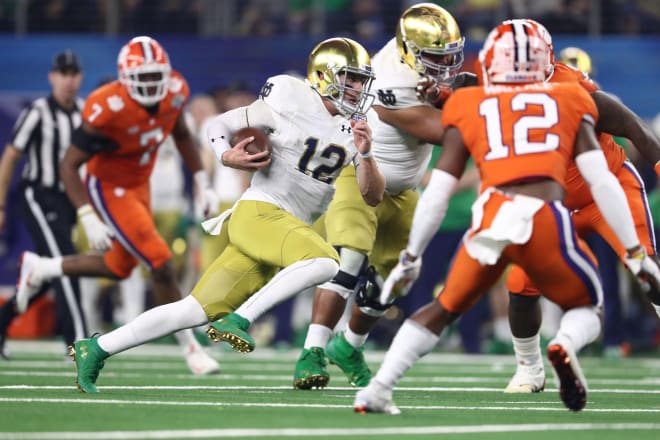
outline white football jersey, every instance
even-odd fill
[[[280,75],[269,78],[261,90],[260,97],[271,108],[275,122],[275,131],[269,135],[273,148],[271,165],[254,173],[250,186],[240,199],[265,201],[276,205],[308,223],[315,221],[326,209],[334,194],[334,181],[344,167],[356,161],[357,149],[354,142],[349,120],[340,115],[331,116],[318,93],[304,81],[289,75]]]
[[[431,156],[433,145],[423,142],[389,124],[380,121],[375,111],[371,109],[368,113],[368,121],[373,133],[372,151],[380,170],[386,178],[386,191],[391,194],[397,194],[408,189],[416,188],[423,176]],[[415,91],[419,75],[408,66],[401,61],[394,37],[372,59],[372,65],[376,78],[372,86],[372,93],[376,94],[376,100],[374,104],[390,109],[400,109],[424,105],[417,100]],[[442,129],[438,119],[438,130]]]

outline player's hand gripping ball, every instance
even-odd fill
[[[240,129],[233,134],[230,143],[233,147],[239,142],[244,139],[251,136],[255,138],[253,141],[246,145],[245,150],[251,154],[255,154],[267,150],[272,152],[272,146],[269,138],[263,131],[255,127],[247,127]]]

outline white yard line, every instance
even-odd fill
[[[491,425],[469,426],[394,427],[390,428],[328,428],[314,429],[306,428],[302,429],[294,428],[272,429],[207,429],[185,430],[78,432],[72,431],[66,432],[0,433],[0,439],[33,440],[103,440],[126,439],[178,439],[268,437],[306,437],[310,438],[324,436],[362,438],[385,436],[401,436],[459,434],[475,434],[512,432],[579,431],[652,431],[660,429],[660,424],[644,423],[590,423],[556,424]]]
[[[74,404],[119,405],[126,406],[131,405],[208,407],[249,407],[272,408],[314,408],[323,410],[328,408],[343,409],[349,409],[353,406],[345,404],[281,403],[255,402],[242,402],[236,403],[230,402],[186,401],[135,400],[92,398],[76,398],[0,398],[0,403],[35,403]],[[403,410],[413,410],[417,411],[426,410],[468,410],[509,411],[513,410],[526,411],[540,411],[567,412],[559,401],[555,403],[547,403],[553,406],[540,406],[536,403],[532,403],[533,406],[516,406],[521,402],[510,402],[511,405],[493,406],[423,405],[425,406],[409,405],[398,406]],[[660,413],[660,408],[598,408],[594,409],[586,408],[581,412],[606,413]]]

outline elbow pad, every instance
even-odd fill
[[[581,174],[589,186],[594,200],[605,219],[627,250],[639,244],[633,220],[625,194],[619,182],[609,169],[602,150],[591,150],[576,156],[575,162]]]
[[[431,178],[418,203],[415,211],[407,249],[408,253],[417,257],[421,256],[431,240],[438,230],[445,216],[448,206],[449,201],[458,182],[458,178],[442,170],[434,169],[432,172]]]

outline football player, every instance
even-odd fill
[[[560,397],[568,409],[578,411],[585,407],[587,386],[575,353],[599,336],[602,293],[595,260],[584,242],[576,236],[570,212],[563,203],[569,162],[574,158],[577,168],[589,187],[596,204],[626,250],[625,258],[633,273],[655,283],[660,282],[660,268],[646,253],[637,236],[623,189],[610,171],[594,131],[598,113],[593,100],[582,86],[574,82],[545,83],[550,52],[539,29],[522,19],[503,22],[490,32],[479,55],[483,72],[484,86],[457,90],[448,100],[443,108],[442,124],[444,128],[443,147],[430,182],[417,207],[406,252],[406,259],[414,260],[421,254],[444,217],[449,197],[470,155],[479,169],[482,185],[480,195],[473,207],[473,222],[456,254],[444,288],[436,300],[421,308],[401,326],[378,372],[367,387],[357,393],[354,404],[355,412],[399,413],[392,400],[392,388],[414,362],[434,348],[442,331],[480,298],[511,263],[520,265],[543,294],[566,310],[557,334],[548,347],[548,357],[559,380]]]
[[[616,144],[612,135],[622,136],[630,140],[648,161],[656,165],[656,172],[660,173],[660,145],[652,132],[641,119],[617,99],[599,89],[585,72],[565,63],[555,61],[551,36],[544,26],[534,20],[524,19],[527,23],[536,29],[548,47],[548,58],[544,69],[547,82],[571,82],[580,84],[593,98],[599,113],[599,118],[596,127],[599,143],[607,160],[608,168],[615,176],[624,190],[633,219],[638,238],[648,255],[657,260],[654,233],[650,220],[650,213],[642,179],[632,163],[627,160],[624,150]],[[543,391],[545,384],[545,374],[540,346],[541,309],[539,303],[540,293],[520,267],[514,266],[508,274],[507,285],[509,292],[509,317],[517,363],[516,372],[505,389],[506,393],[529,393]],[[605,239],[625,264],[626,250],[601,213],[574,162],[568,168],[565,205],[570,209],[578,234],[584,236],[595,232]],[[656,311],[660,316],[660,295],[654,284],[650,282],[647,293]],[[570,59],[573,55],[586,68],[591,65],[584,60],[584,53],[569,50],[561,56]],[[416,275],[411,270],[405,275],[401,267],[402,278]],[[482,71],[478,60],[476,72]]]
[[[334,192],[334,182],[342,168],[355,165],[362,194],[368,204],[375,205],[383,198],[384,178],[378,169],[371,153],[371,129],[360,116],[368,110],[373,98],[368,92],[373,76],[367,51],[355,41],[345,38],[332,38],[320,43],[310,52],[306,82],[289,75],[280,75],[268,78],[255,103],[223,113],[210,123],[207,137],[218,159],[226,166],[255,171],[250,186],[233,208],[205,225],[212,233],[226,234],[227,246],[202,276],[190,295],[174,303],[163,305],[148,311],[126,325],[108,334],[78,341],[75,345],[78,385],[84,392],[96,392],[96,379],[108,356],[181,329],[195,327],[212,321],[207,333],[214,341],[226,338],[241,350],[246,343],[239,335],[247,320],[235,313],[222,322],[213,322],[230,313],[247,300],[251,310],[261,310],[262,303],[248,298],[257,291],[282,300],[306,288],[330,280],[337,271],[339,258],[335,250],[311,229],[310,223],[324,212]],[[245,152],[253,137],[247,137],[231,148],[229,142],[232,133],[246,126],[258,127],[269,133],[272,149],[253,154]],[[227,336],[223,324],[235,324],[239,336]]]
[[[208,216],[217,203],[207,175],[203,170],[197,149],[183,119],[182,112],[189,93],[188,85],[182,75],[171,68],[168,54],[157,41],[147,36],[132,38],[120,51],[118,57],[118,79],[94,90],[87,99],[82,113],[83,123],[73,136],[72,143],[60,165],[60,175],[68,196],[75,207],[91,248],[100,252],[47,258],[28,252],[23,253],[17,292],[18,304],[26,304],[44,282],[58,276],[91,276],[119,279],[127,279],[136,265],[141,264],[150,270],[153,289],[158,305],[182,299],[172,263],[172,254],[167,244],[157,232],[151,211],[149,180],[160,145],[171,133],[186,166],[194,176],[196,208]],[[188,366],[195,375],[219,372],[218,362],[204,352],[190,329],[174,334],[183,349]],[[80,179],[79,168],[85,163],[87,168],[85,183]],[[80,358],[79,343],[70,351],[76,359]]]
[[[600,89],[588,76],[591,66],[588,55],[578,49],[572,48],[562,51],[561,58],[570,61],[574,58],[577,65],[587,70],[577,69],[568,63],[554,62],[551,36],[540,23],[526,20],[545,33],[550,55],[546,69],[547,75],[546,82],[578,82],[594,99],[599,115],[596,129],[600,145],[606,157],[609,170],[615,175],[624,190],[633,218],[637,235],[647,254],[657,260],[655,238],[644,184],[637,170],[627,158],[624,150],[614,141],[613,136],[619,136],[629,139],[646,160],[656,165],[656,172],[660,172],[660,143],[643,121],[620,101]],[[511,393],[526,393],[542,391],[545,381],[545,373],[541,356],[539,330],[541,324],[540,293],[520,267],[514,266],[508,275],[507,286],[510,292],[509,313],[517,362],[517,371],[504,391]],[[606,221],[588,190],[588,186],[573,163],[569,166],[565,204],[573,213],[572,217],[579,235],[583,237],[596,232],[605,240],[625,264],[625,248]],[[647,293],[656,311],[660,316],[660,295],[652,282]]]

